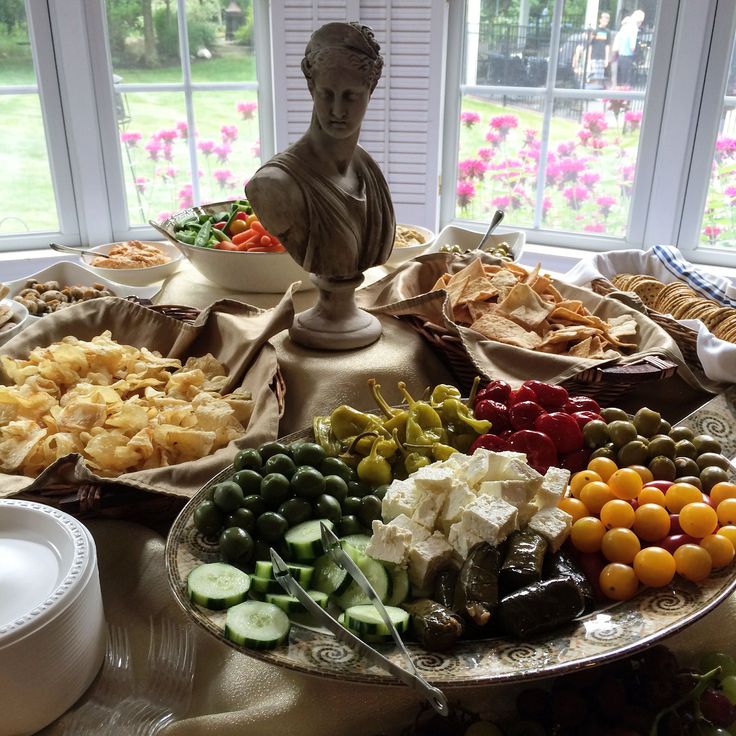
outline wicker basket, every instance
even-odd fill
[[[16,498],[39,502],[55,507],[81,519],[90,518],[122,519],[139,522],[160,530],[165,530],[187,502],[187,498],[164,493],[152,493],[110,481],[103,484],[92,484],[84,483],[78,486],[64,485],[50,485],[43,488],[17,494]],[[169,317],[193,324],[200,313],[200,309],[181,305],[154,305],[148,300],[129,296],[129,300]],[[280,417],[285,408],[285,383],[281,373],[278,369],[271,386],[278,403]]]
[[[622,365],[613,365],[586,369],[562,384],[570,393],[588,396],[605,405],[611,402],[641,383],[663,380],[674,375],[677,368],[675,363],[657,356],[646,356],[635,362]],[[403,316],[429,343],[448,364],[463,394],[467,396],[476,375],[487,380],[494,378],[475,364],[458,336],[450,334],[446,329],[430,322],[425,322],[415,317]]]
[[[652,310],[642,303],[636,294],[626,292],[627,296],[635,298],[641,305],[641,311],[653,321],[665,330],[675,341],[680,349],[687,364],[690,368],[699,374],[703,375],[703,366],[697,354],[697,341],[698,333],[671,317]],[[602,296],[607,296],[613,293],[620,292],[610,281],[604,278],[598,278],[591,282],[591,289]]]

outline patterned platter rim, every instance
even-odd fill
[[[600,609],[547,636],[524,642],[502,638],[460,641],[451,651],[444,653],[427,652],[416,643],[406,642],[418,671],[435,686],[453,688],[512,683],[554,676],[623,658],[687,627],[715,608],[736,590],[736,561],[727,567],[714,571],[706,581],[696,585],[678,577],[669,587],[643,590],[632,599]],[[196,564],[219,560],[215,546],[205,540],[193,527],[192,514],[210,486],[228,477],[233,472],[231,467],[212,478],[183,508],[171,528],[166,542],[166,562],[169,584],[179,605],[192,620],[217,639],[233,649],[268,663],[313,676],[367,684],[401,685],[400,681],[328,633],[293,623],[287,642],[271,651],[255,650],[235,644],[224,636],[225,612],[209,610],[191,603],[186,593],[186,576]],[[280,438],[287,443],[311,438],[311,430],[303,430]],[[401,656],[389,647],[381,651],[400,666],[404,666]]]

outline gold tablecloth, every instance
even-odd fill
[[[170,736],[229,735],[270,736],[277,734],[333,736],[368,736],[381,733],[396,734],[413,718],[421,702],[420,696],[404,687],[379,687],[323,680],[269,665],[234,651],[198,629],[196,674],[189,716],[165,729]],[[283,332],[273,340],[287,385],[286,412],[281,425],[282,435],[308,425],[313,414],[342,401],[369,407],[365,381],[369,376],[379,376],[389,395],[399,378],[417,387],[452,379],[448,369],[413,330],[393,318],[383,318],[384,335],[377,343],[363,350],[327,354],[298,348]],[[169,616],[183,622],[187,620],[168,589],[164,559],[165,538],[145,526],[119,521],[90,521],[89,525],[97,544],[104,604],[108,622],[127,627],[132,641],[134,667],[145,668],[150,617]],[[736,633],[732,624],[736,611],[736,597],[732,597],[715,611],[666,642],[679,652],[690,653],[712,649],[736,652]],[[217,298],[232,297],[267,309],[277,302],[276,295],[240,294],[217,288],[184,263],[180,272],[167,282],[155,301],[205,307]],[[649,388],[626,399],[666,410],[664,414],[676,420],[709,398],[695,393],[676,380],[663,382],[655,393]],[[496,686],[449,691],[451,701],[460,698],[470,709],[502,715],[513,701],[509,688]],[[298,311],[312,304],[316,292],[303,290],[294,297]],[[43,731],[44,736],[61,733],[61,720]],[[369,282],[387,273],[380,267],[368,273]]]

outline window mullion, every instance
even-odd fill
[[[254,33],[257,40],[255,51],[256,55],[256,71],[258,94],[258,106],[259,134],[261,153],[261,161],[268,161],[276,152],[276,138],[274,104],[274,77],[272,67],[272,50],[271,27],[269,12],[269,0],[253,0],[253,13]]]
[[[183,77],[186,115],[189,134],[187,138],[188,150],[191,171],[192,193],[192,199],[195,204],[201,204],[199,173],[197,156],[195,118],[193,98],[188,36],[186,14],[186,0],[177,0],[177,15],[179,38],[179,46]]]

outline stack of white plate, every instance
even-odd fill
[[[106,634],[95,546],[87,529],[76,519],[54,508],[33,502],[6,499],[0,501],[0,714],[0,736],[23,736],[34,733],[62,715],[87,689],[100,669],[105,654]]]

